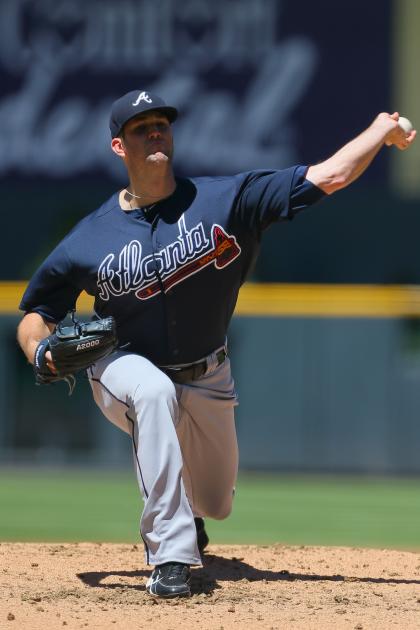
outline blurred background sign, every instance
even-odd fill
[[[338,6],[334,0],[301,4],[286,0],[146,0],[2,0],[0,4],[0,77],[2,88],[0,99],[0,167],[2,207],[7,209],[7,228],[19,236],[19,256],[15,255],[16,242],[5,242],[0,259],[4,279],[27,279],[51,248],[77,220],[97,207],[107,196],[126,181],[124,169],[110,149],[108,122],[111,103],[125,92],[138,88],[156,92],[180,109],[181,116],[174,126],[176,172],[181,175],[226,174],[256,168],[278,168],[321,160],[368,125],[377,113],[390,108],[392,58],[393,10],[392,0],[378,0],[368,3],[358,0]],[[383,152],[363,178],[364,185],[382,186],[388,175],[388,152]],[[254,279],[285,281],[285,266],[262,261]],[[310,266],[319,281],[324,282],[322,255],[320,264]],[[320,250],[326,248],[336,227],[326,237],[319,229]],[[305,276],[305,264],[297,265],[298,281],[315,280]],[[267,243],[264,251],[274,253],[277,248]],[[303,228],[304,242],[312,228]],[[319,218],[328,223],[327,209]],[[330,281],[360,281],[344,277]],[[43,238],[32,238],[36,230]]]
[[[121,171],[108,146],[108,118],[111,101],[136,87],[156,92],[180,108],[182,115],[176,126],[178,170],[194,174],[221,172],[226,173],[264,167],[282,168],[300,160],[317,159],[366,125],[374,115],[389,105],[390,36],[390,0],[382,0],[380,13],[375,2],[366,4],[360,0],[339,7],[331,0],[325,0],[321,8],[312,3],[300,4],[283,0],[184,0],[181,4],[175,0],[91,0],[2,0],[0,12],[0,69],[3,91],[0,108],[4,146],[9,150],[1,152],[1,173],[24,177],[68,178],[95,173],[121,180]],[[383,164],[367,176],[383,177]]]

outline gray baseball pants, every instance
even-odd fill
[[[118,351],[89,368],[88,374],[95,401],[107,419],[131,436],[137,477],[144,503],[140,529],[145,546],[147,563],[156,565],[171,561],[193,565],[202,564],[197,546],[194,516],[206,516],[218,519],[226,518],[231,510],[238,465],[238,452],[234,418],[236,398],[228,357],[218,368],[215,353],[209,356],[207,372],[200,378],[182,385],[176,384],[162,371],[144,357],[128,352]]]

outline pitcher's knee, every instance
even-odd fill
[[[212,505],[208,505],[205,511],[205,515],[216,520],[223,520],[227,518],[231,514],[232,508],[232,500],[230,497],[229,500],[225,500],[224,502]]]

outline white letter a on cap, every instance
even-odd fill
[[[143,91],[142,93],[141,91],[137,99],[134,103],[132,103],[133,106],[137,106],[142,100],[146,101],[148,103],[152,103],[152,99],[148,96],[147,92]]]

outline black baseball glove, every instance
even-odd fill
[[[73,316],[73,325],[63,326],[62,322],[58,324],[55,332],[44,339],[39,344],[35,352],[34,367],[36,384],[49,384],[64,379],[70,387],[70,395],[74,389],[75,381],[74,373],[86,369],[100,359],[105,357],[112,353],[118,345],[115,322],[114,318],[110,317],[89,322],[82,322],[76,321]],[[48,367],[45,356],[48,349],[51,353],[52,359],[57,372],[53,373]]]

